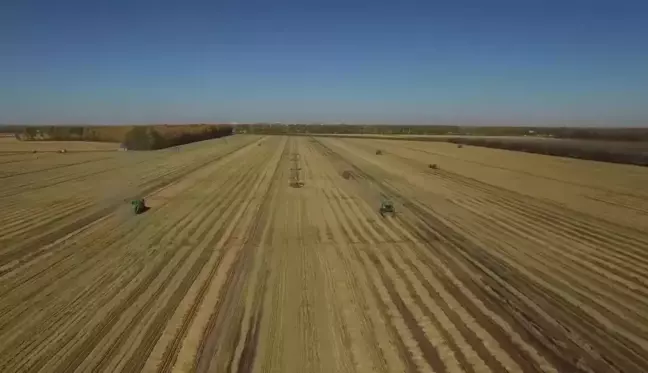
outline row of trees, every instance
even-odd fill
[[[235,133],[272,134],[332,134],[395,135],[465,135],[488,136],[535,136],[574,139],[629,141],[648,141],[648,128],[597,128],[575,127],[524,127],[502,126],[479,127],[471,126],[391,125],[299,124],[240,124],[235,127]],[[16,133],[21,140],[74,140],[120,142],[124,140],[126,133],[138,127],[153,128],[164,138],[168,138],[167,132],[183,133],[183,135],[172,135],[183,139],[178,141],[189,141],[189,139],[207,137],[223,131],[231,133],[232,127],[228,125],[214,125],[201,124],[197,125],[116,126],[0,126],[0,132]],[[215,131],[213,127],[220,128]]]
[[[489,138],[476,138],[463,137],[448,139],[448,141],[453,143],[502,149],[549,155],[616,163],[637,165],[642,166],[648,166],[648,154],[640,149],[631,149],[611,143],[612,145],[601,143],[590,144],[585,141],[570,141],[563,143],[562,141],[540,140],[533,140],[529,141],[513,139]]]
[[[329,124],[308,124],[240,124],[235,127],[237,133],[270,134],[300,134],[304,133],[311,134],[413,134],[436,134],[441,135],[451,133],[457,133],[460,127],[452,126],[411,126],[389,125],[349,125],[341,124],[337,125]]]
[[[125,136],[123,143],[128,149],[139,150],[150,150],[161,149],[190,143],[200,141],[228,136],[233,133],[233,127],[225,125],[225,126],[220,125],[218,126],[206,126],[198,129],[194,128],[189,128],[185,131],[166,131],[155,126],[134,126]]]
[[[626,141],[648,141],[648,128],[596,128],[574,127],[525,127],[503,126],[462,126],[406,125],[358,125],[336,124],[243,124],[236,126],[236,133],[271,134],[355,134],[406,135],[465,135],[488,136],[532,136],[577,139],[588,139]]]
[[[196,125],[163,125],[141,126],[24,126],[15,135],[19,140],[28,141],[40,141],[44,140],[55,141],[87,141],[116,142],[121,143],[129,149],[138,150],[150,150],[159,149],[210,139],[231,135],[234,131],[231,125],[216,125],[198,124]]]
[[[121,142],[126,134],[130,129],[130,126],[23,126],[20,131],[16,131],[16,137],[21,140],[26,141],[36,141],[40,140],[59,141],[87,141],[110,142]]]

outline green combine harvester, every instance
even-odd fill
[[[136,199],[131,201],[131,205],[134,213],[136,214],[140,214],[148,210],[148,208],[145,204],[145,200],[142,198],[140,199]]]
[[[393,216],[395,213],[395,208],[392,202],[390,201],[383,201],[381,205],[379,210],[380,214],[384,217],[385,215],[390,214]]]

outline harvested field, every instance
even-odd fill
[[[457,144],[461,147],[468,145],[557,156],[614,163],[648,166],[648,141],[621,141],[584,139],[563,139],[529,136],[485,136],[461,135],[391,135],[369,134],[313,134],[313,136],[324,137],[371,139],[387,139],[407,141],[422,141],[449,142]]]
[[[96,151],[117,150],[119,146],[118,143],[74,141],[20,141],[12,137],[0,137],[0,156],[4,153],[10,153],[31,152],[35,151],[40,152],[56,152],[61,149],[65,149],[68,151]]]
[[[0,156],[0,372],[352,372],[648,372],[648,232],[648,169],[644,168],[473,147],[457,148],[454,144],[370,139],[242,135],[153,152],[82,152],[35,159],[29,153]],[[151,210],[136,216],[130,213],[128,199],[144,196]],[[397,214],[383,218],[377,211],[383,199],[393,200]],[[302,188],[290,187],[298,170]],[[375,149],[387,150],[377,157]]]

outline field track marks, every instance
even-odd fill
[[[67,250],[62,253],[65,259],[74,259],[70,257],[70,251],[77,252],[83,248],[83,245],[74,241],[68,241],[62,243],[56,247],[56,250],[52,248],[48,250],[46,255],[51,256],[58,256],[58,252],[70,245],[78,246],[71,250]],[[54,258],[50,258],[49,262],[36,261],[36,259],[33,259],[29,262],[24,263],[24,266],[34,263],[39,264],[43,263],[46,264],[42,266],[43,269],[47,268],[51,268],[53,261]],[[123,222],[124,223],[135,224],[139,224],[140,219],[130,219]],[[113,219],[108,221],[109,223],[114,224],[123,223],[119,220]],[[130,239],[130,237],[125,238],[119,237],[124,242],[121,244],[127,243]],[[219,172],[223,172],[218,168],[213,171],[215,176]],[[29,272],[25,271],[23,267],[22,275],[29,275]],[[16,280],[20,285],[25,281]],[[215,188],[219,188],[219,184],[212,186]],[[148,243],[153,245],[157,243],[153,241]],[[84,238],[80,237],[78,239],[82,242]],[[152,229],[162,228],[153,226]],[[84,264],[85,265],[91,264],[86,261]],[[95,229],[101,229],[101,227],[95,227]],[[245,174],[240,174],[241,177],[245,176]],[[195,204],[195,200],[194,203],[189,205],[191,206]],[[106,243],[101,243],[102,245],[106,245]],[[111,228],[115,228],[115,226],[111,226]],[[90,234],[90,232],[86,232],[86,234]],[[78,270],[78,266],[74,268]],[[118,216],[113,216],[115,219]],[[160,207],[157,205],[156,209]],[[225,196],[220,198],[226,198]],[[166,207],[162,207],[163,210]],[[105,224],[108,222],[104,222],[104,226]],[[47,267],[48,264],[51,267]],[[43,280],[41,277],[39,280]],[[47,273],[48,275],[51,273]]]
[[[643,275],[632,268],[621,269],[608,259],[598,259],[596,253],[588,252],[587,248],[572,239],[545,231],[544,235],[533,228],[532,223],[519,219],[514,220],[508,216],[499,214],[493,209],[470,209],[477,216],[482,215],[482,211],[491,211],[488,215],[492,225],[477,225],[471,228],[471,234],[480,235],[482,242],[500,250],[510,259],[533,264],[532,270],[536,269],[540,270],[539,275],[544,275],[557,281],[569,281],[560,286],[570,287],[594,304],[605,304],[606,308],[623,307],[641,317],[641,308],[648,307],[646,281]],[[520,237],[525,237],[525,245],[530,250],[519,251],[515,246]],[[456,221],[456,225],[463,225],[464,221]],[[623,299],[623,304],[617,303]],[[648,322],[645,318],[644,325]]]
[[[595,276],[590,275],[591,271],[598,272],[616,281],[620,286],[611,289],[611,294],[623,294],[641,303],[643,298],[637,298],[645,289],[645,282],[642,278],[640,267],[633,269],[626,258],[623,272],[611,271],[610,257],[597,260],[596,257],[618,249],[607,243],[603,249],[594,247],[587,253],[573,248],[587,248],[588,242],[579,242],[575,240],[598,230],[582,231],[578,234],[564,234],[565,227],[575,223],[567,222],[552,226],[546,230],[540,229],[544,224],[551,224],[552,219],[542,219],[537,216],[528,216],[529,220],[525,223],[528,213],[533,213],[534,209],[528,200],[524,203],[520,200],[515,210],[507,210],[498,216],[501,206],[489,204],[495,193],[500,201],[506,201],[510,205],[513,194],[494,188],[486,189],[491,192],[480,199],[475,195],[475,191],[482,191],[484,187],[464,187],[458,184],[456,190],[464,190],[465,197],[456,202],[469,210],[471,215],[465,215],[461,218],[455,218],[456,224],[466,231],[468,222],[475,221],[474,230],[483,230],[479,234],[483,241],[490,234],[501,241],[508,233],[508,237],[503,244],[513,243],[521,237],[526,241],[518,241],[532,249],[521,252],[529,258],[545,254],[539,261],[556,265],[573,263],[568,272],[563,272],[560,265],[544,272],[548,274],[561,273],[568,278],[575,272],[582,278],[589,278],[589,283],[598,281]],[[591,291],[599,293],[598,298],[602,295],[601,291],[609,285],[609,281],[601,282],[597,285],[590,284],[590,289],[602,289]],[[554,249],[554,245],[557,249],[550,255],[554,258],[564,256],[563,260],[558,261],[552,260],[543,252]],[[435,177],[444,177],[453,173],[443,170],[435,171]],[[570,280],[572,288],[580,282],[573,276]],[[562,212],[556,208],[551,216],[558,218]],[[594,265],[581,271],[581,266],[586,266],[590,261]],[[508,213],[522,213],[509,219]],[[482,219],[479,223],[473,217],[482,215]],[[490,245],[497,245],[496,241],[490,241]],[[548,235],[551,239],[551,243],[547,242]],[[615,240],[618,248],[620,240]],[[633,291],[627,291],[628,285]],[[476,179],[470,184],[477,184]],[[572,251],[576,256],[569,256]],[[623,262],[616,262],[623,267]],[[639,315],[640,311],[632,311]],[[589,243],[595,240],[591,237]],[[636,260],[632,265],[638,265]],[[618,323],[624,323],[619,318]],[[634,324],[640,327],[643,324]],[[515,256],[518,252],[512,252]]]
[[[206,232],[214,227],[224,227],[229,215],[220,210],[227,206],[237,206],[248,196],[237,192],[214,189],[213,194],[229,198],[228,204],[218,200],[211,206],[205,206],[206,216],[197,216],[196,221],[201,223],[196,227],[196,232],[191,235],[197,239],[196,244],[192,244],[192,248],[196,256],[196,260],[192,261],[187,271],[181,272],[176,283],[178,287],[173,292],[169,291],[169,299],[160,301],[160,312],[156,315],[151,315],[149,324],[139,326],[135,319],[131,321],[133,330],[128,326],[123,333],[135,333],[137,342],[133,346],[140,346],[133,351],[135,347],[129,348],[119,341],[113,342],[113,346],[120,346],[122,358],[114,361],[114,365],[102,366],[107,371],[132,371],[125,364],[133,363],[134,358],[144,361],[148,356],[147,350],[152,349],[153,343],[157,342],[163,326],[165,327],[171,312],[175,311],[177,305],[187,292],[187,288],[192,285],[199,270],[205,263],[206,249],[212,245],[215,239],[211,232]],[[110,355],[103,354],[102,363],[107,364]],[[129,334],[122,334],[119,339],[125,339]],[[130,360],[124,360],[128,355],[132,356]],[[221,232],[222,228],[217,232]]]
[[[461,218],[457,217],[453,218],[464,231],[479,235],[484,240],[489,236],[500,243],[491,240],[491,245],[507,245],[517,243],[524,245],[530,249],[519,252],[511,252],[512,255],[524,255],[529,259],[537,257],[540,265],[547,264],[555,266],[549,273],[557,272],[562,273],[562,266],[570,266],[569,271],[563,274],[568,277],[573,273],[589,281],[597,282],[601,279],[606,277],[610,280],[600,282],[596,287],[603,289],[615,283],[621,284],[612,291],[616,293],[623,293],[630,297],[634,297],[634,292],[638,292],[637,296],[645,290],[645,282],[639,268],[635,270],[629,263],[619,262],[616,258],[604,256],[607,252],[615,250],[613,246],[596,247],[586,242],[579,242],[580,236],[566,234],[557,224],[554,228],[540,229],[545,223],[531,217],[527,220],[526,214],[516,215],[514,210],[502,210],[496,205],[489,204],[485,199],[490,197],[480,198],[474,195],[470,198],[467,190],[466,197],[457,203],[467,210]],[[523,211],[524,207],[521,203],[518,210]],[[549,258],[561,258],[558,262]],[[632,292],[627,291],[628,287],[632,288]],[[475,222],[473,227],[468,223]],[[636,299],[641,303],[641,297]],[[476,234],[477,229],[482,232]],[[599,276],[592,275],[591,271]],[[623,269],[617,267],[622,265]]]
[[[54,252],[53,251],[52,249],[47,249],[47,251],[43,250],[47,248],[47,246],[44,246],[44,247],[38,250],[41,254],[45,254],[50,255]],[[136,222],[140,220],[134,219],[128,219],[128,222]],[[30,260],[33,261],[37,257],[30,257],[29,261]],[[65,247],[64,245],[58,245],[57,248],[60,248]],[[119,212],[116,216],[113,212],[114,217],[119,217]],[[81,228],[81,230],[85,230],[85,226],[84,228]],[[26,264],[30,263],[29,262],[28,260],[25,264]],[[220,172],[217,170],[215,170],[215,172]],[[122,216],[123,219],[126,216]],[[70,242],[68,241],[68,243],[72,243]],[[130,216],[130,214],[127,215]],[[221,165],[216,165],[219,166]],[[123,212],[125,211],[120,211]]]
[[[123,357],[114,362],[118,365],[108,366],[107,371],[140,371],[144,366],[159,340],[176,310],[179,306],[207,263],[210,257],[222,251],[214,249],[227,233],[228,228],[237,223],[238,219],[234,216],[244,201],[249,200],[249,188],[239,188],[234,192],[229,194],[223,190],[214,193],[226,197],[228,202],[214,208],[209,208],[209,217],[200,220],[198,228],[199,233],[192,245],[200,255],[187,273],[178,280],[182,280],[169,299],[157,315],[152,315],[151,324],[140,329],[139,335],[140,343],[136,349],[122,349]],[[243,184],[247,185],[255,185],[259,177],[260,170],[264,167],[265,158],[262,153],[255,157],[257,166],[251,170],[254,177]]]
[[[564,316],[568,315],[563,311],[556,310],[554,316]],[[578,323],[582,323],[582,314],[580,319],[575,317],[572,323],[577,323],[573,325],[578,325]],[[519,283],[520,285],[522,284],[521,280],[513,280],[513,277],[507,276],[508,281]],[[581,329],[582,333],[590,334],[592,327],[587,329]],[[430,215],[428,215],[422,219],[430,221]],[[601,329],[600,327],[596,327],[592,330],[597,331]],[[565,310],[564,305],[560,307],[561,310]],[[501,273],[501,269],[497,269],[497,273]],[[460,221],[456,224],[461,224],[464,222]],[[440,231],[442,231],[446,228],[440,228]],[[590,336],[590,338],[595,338],[597,337]],[[461,229],[460,225],[457,229]],[[558,301],[557,297],[554,301]],[[592,339],[591,342],[592,342],[596,339]],[[509,272],[510,270],[512,268],[509,268]],[[626,346],[622,348],[627,348]]]
[[[529,357],[532,358],[531,361],[535,360],[540,365],[547,366],[543,359],[539,357],[536,351],[531,347],[521,340],[519,335],[513,332],[512,337],[513,341],[522,348],[522,351],[527,351],[530,355],[519,360],[518,360],[521,365],[530,368],[534,366],[528,364]],[[378,188],[379,189],[383,187],[375,182],[372,178],[367,179],[368,175],[364,174],[362,170],[355,168],[362,180],[366,179],[371,184],[376,184],[371,186],[372,189]],[[491,329],[490,333],[494,336],[500,335],[494,332],[499,328],[504,328],[505,331],[510,330],[508,325],[501,320],[496,318],[496,324],[495,329]],[[429,239],[427,236],[419,236],[422,240],[422,242],[431,241],[433,242],[438,240],[435,238]],[[510,353],[514,353],[510,356],[516,356],[517,346],[511,350],[506,350]],[[325,152],[333,156],[337,156],[329,150]],[[506,339],[499,342],[504,344],[508,341]],[[486,312],[493,318],[494,314]],[[476,314],[476,318],[480,316],[480,314]],[[385,190],[380,193],[385,193]],[[343,162],[347,162],[341,159]],[[412,229],[411,227],[407,229]]]
[[[154,240],[153,242],[151,242],[149,243],[154,244]]]
[[[407,149],[437,156],[450,158],[461,162],[470,163],[483,167],[505,170],[509,172],[523,174],[535,178],[544,179],[588,189],[595,190],[599,192],[617,194],[638,199],[639,200],[648,200],[648,195],[637,194],[630,192],[623,192],[618,190],[614,190],[574,181],[563,178],[559,178],[528,171],[523,169],[507,167],[485,162],[462,158],[448,154],[433,151],[428,149],[424,149],[408,146],[403,147]]]
[[[420,222],[416,220],[413,220],[407,217],[410,215],[406,214],[402,215],[404,217],[402,218],[407,218],[407,220],[411,220],[411,222],[406,224],[411,225],[411,229],[415,230],[413,231],[419,230],[427,224],[434,223],[435,219],[439,220],[435,218],[433,220],[432,216],[428,213],[424,213],[426,214],[420,216]],[[422,242],[428,241],[429,242],[433,242],[438,241],[439,232],[440,233],[444,233],[448,230],[447,226],[443,225],[437,225],[433,225],[433,226],[431,234],[426,236],[425,230],[421,233],[425,235],[421,236],[423,240]],[[597,341],[598,337],[596,337],[589,332],[588,329],[583,329],[579,328],[582,334],[581,337],[572,334],[572,337],[568,337],[565,341],[568,341],[575,337],[574,341],[578,344],[576,345],[582,345],[582,338],[586,338],[589,342],[590,343],[594,343],[592,342]],[[591,359],[590,361],[592,365],[589,366],[594,367],[595,371],[599,371],[601,370],[596,370],[597,368],[595,367],[601,367],[601,364],[602,360],[596,358],[597,355],[594,354],[590,355],[590,353],[586,352],[582,349],[576,356],[580,355],[581,357],[582,358],[587,356],[591,356],[592,361]],[[471,261],[467,263],[472,263],[471,265],[479,264],[480,263],[473,260],[478,259],[482,261],[488,258],[486,257],[480,253],[471,249],[471,251],[468,251],[468,255],[470,256],[464,256],[464,259],[471,259],[469,260]],[[404,211],[404,214],[409,209],[413,207],[422,204],[419,202],[412,202],[412,203],[405,201],[407,203],[404,205],[408,208]],[[513,319],[514,325],[519,322],[523,325],[528,324],[529,320],[530,319]],[[457,252],[456,250],[457,249],[450,249],[447,253],[451,253],[452,256],[447,258],[453,258],[453,260],[459,259],[456,256],[456,254],[462,251]],[[455,243],[461,245],[458,247],[463,247],[465,241],[456,241],[456,239],[454,238],[450,238],[453,236],[445,236],[451,239],[451,243],[453,240]],[[546,302],[546,297],[536,292],[536,296],[541,296],[541,298],[537,298],[533,297],[537,300],[535,301],[540,301],[541,299],[545,299],[540,303],[543,304]],[[552,316],[559,316],[563,314],[563,311],[559,311],[558,309],[554,309],[552,312]],[[574,319],[568,323],[572,324],[573,326],[578,325],[578,323],[584,322],[580,319]],[[393,190],[387,189],[386,192],[393,195],[394,197],[398,196],[402,192],[394,192]],[[505,277],[509,278],[508,279],[507,281],[517,281],[514,283],[522,285],[523,283],[518,280],[514,280],[514,278],[509,275]],[[491,293],[491,295],[485,294],[483,294],[483,290],[480,290],[481,296],[485,296],[489,297],[485,299],[487,299],[492,297],[496,295],[498,293]],[[581,360],[575,361],[577,360],[571,360],[575,362],[574,363],[574,364],[578,364],[580,366],[584,366],[581,364],[585,364],[585,361]],[[499,283],[499,286],[495,283],[489,286],[491,290],[496,288],[491,287],[497,285],[497,287],[499,287],[504,284],[507,284],[505,283]],[[606,349],[597,343],[595,343],[595,345],[599,345],[598,347],[599,351],[603,351]],[[538,345],[531,338],[530,342],[535,345],[539,347],[545,345],[542,341],[543,345]],[[616,361],[618,364],[624,360],[620,356],[618,356],[614,359],[621,359]],[[626,355],[630,360],[634,360],[638,363],[639,361],[634,358],[630,357],[634,355]],[[501,297],[497,296],[498,297],[494,298],[498,303],[502,301],[503,300]],[[497,267],[491,267],[498,272],[495,273],[502,273],[502,269],[494,269]],[[487,268],[488,267],[479,267],[479,266],[476,268],[480,271]],[[619,345],[612,351],[621,351],[615,349],[619,348],[628,348],[626,347],[622,347]],[[496,263],[492,261],[490,265],[488,261],[483,263],[488,265],[489,266]],[[533,316],[536,317],[545,318],[546,320],[547,314],[543,317],[536,313],[537,316]],[[509,301],[512,300],[516,298],[517,297],[512,294],[510,295],[513,296]],[[543,353],[545,353],[544,347],[543,347],[539,350]],[[557,361],[559,360],[554,360],[556,365],[557,364],[564,364]],[[558,332],[563,333],[560,329],[553,329]],[[532,312],[529,314],[533,315],[533,312],[529,310],[524,312]],[[611,367],[614,365],[605,364],[607,365],[605,366]],[[375,182],[370,179],[369,178],[370,183],[374,183]],[[536,337],[533,338],[539,337],[538,336],[537,332],[534,332],[536,336]],[[533,303],[529,303],[526,305],[533,305]],[[558,299],[555,299],[550,302],[553,302],[557,300]],[[553,319],[547,319],[547,321],[551,321]],[[515,314],[520,311],[515,311],[517,312],[512,314],[515,315]],[[600,329],[596,328],[594,328],[598,331]],[[569,353],[573,356],[573,352]],[[383,189],[386,186],[382,185]],[[506,315],[506,312],[501,315]],[[356,171],[360,172],[362,171],[358,170]],[[556,356],[561,356],[559,355],[553,355]],[[630,365],[628,366],[632,366],[631,362]],[[415,211],[415,216],[416,214],[416,209]],[[461,256],[465,255],[467,254],[461,254],[463,255]],[[515,320],[519,320],[520,321],[515,321]],[[458,268],[455,270],[459,270]],[[510,271],[510,267],[508,270]],[[556,347],[558,346],[553,345]],[[446,252],[445,249],[444,252]],[[546,326],[549,327],[549,325]],[[564,338],[568,336],[563,337]],[[396,193],[395,195],[393,194]],[[407,221],[402,221],[405,222]],[[472,260],[471,258],[472,255]],[[483,268],[481,269],[478,268]],[[535,309],[538,310],[540,309]],[[512,311],[507,311],[510,312]],[[550,346],[552,345],[547,345]]]
[[[269,183],[273,177],[272,173],[258,172],[261,178],[250,191],[250,196],[238,204],[237,215],[233,220],[239,224],[231,223],[218,246],[231,247],[219,256],[212,256],[197,280],[189,291],[190,297],[180,308],[187,310],[174,315],[172,322],[181,322],[181,328],[173,333],[174,337],[170,341],[166,348],[162,350],[162,343],[155,348],[154,356],[161,356],[161,365],[156,368],[160,371],[168,371],[176,364],[183,369],[192,369],[196,352],[201,350],[199,339],[204,328],[209,328],[211,309],[220,309],[215,303],[221,290],[214,291],[213,287],[220,288],[228,276],[228,269],[233,270],[231,266],[242,261],[236,258],[242,252],[249,252],[255,248],[245,247],[241,248],[237,242],[241,242],[236,236],[247,241],[247,229],[251,229],[256,225],[248,219],[255,215],[250,212],[259,207],[264,200],[264,190],[268,191]],[[276,167],[280,162],[278,157],[282,152],[275,152],[273,157],[264,157],[271,167]],[[206,353],[201,358],[208,362],[212,359],[212,354]],[[145,370],[153,369],[153,365],[147,364]],[[267,164],[264,170],[268,169]]]
[[[84,169],[89,164],[106,160],[112,159],[112,157],[108,156],[99,157],[95,159],[87,159],[87,156],[84,155],[79,161],[69,163],[53,165],[46,165],[42,168],[24,170],[24,165],[20,165],[22,169],[22,172],[16,172],[0,176],[0,180],[5,179],[38,173],[48,173],[50,172],[55,175],[59,173],[61,169],[69,167],[82,166]]]
[[[144,217],[149,216],[154,217],[156,213],[152,211],[153,215],[148,215],[148,214],[144,216],[142,216],[142,218],[146,218]],[[153,225],[152,228],[156,229],[155,225],[154,227]],[[154,242],[151,242],[151,244],[154,244]],[[93,304],[93,302],[90,302],[90,304]],[[162,210],[158,211],[161,212],[162,212]],[[155,249],[157,248],[152,248]],[[162,209],[164,209],[163,207]],[[163,230],[162,232],[164,232]],[[143,252],[142,254],[144,254]],[[128,247],[127,248],[128,250]]]
[[[454,325],[440,309],[440,307],[423,286],[407,269],[404,270],[396,265],[399,257],[395,255],[399,248],[408,251],[413,250],[409,241],[381,245],[376,242],[372,242],[365,247],[377,249],[366,251],[374,264],[379,263],[379,272],[388,275],[382,279],[390,281],[389,286],[400,288],[398,292],[400,300],[392,298],[398,304],[403,301],[411,306],[406,306],[419,325],[431,325],[427,327],[426,339],[430,341],[448,371],[485,372],[491,371],[462,336]],[[393,236],[397,233],[379,221],[372,229],[376,232],[386,232]],[[366,206],[368,211],[358,216],[365,216],[372,211]],[[496,366],[496,371],[501,371],[501,367]],[[392,257],[384,257],[390,253]],[[428,281],[423,282],[430,285]]]
[[[103,201],[100,195],[94,203],[77,203],[76,211],[67,215],[58,223],[55,219],[52,226],[39,227],[40,232],[36,234],[26,232],[23,238],[9,242],[12,254],[5,254],[3,259],[8,260],[8,255],[12,258],[28,253],[39,246],[73,232],[81,227],[90,223],[113,211],[119,206],[123,205],[125,199],[135,198],[134,191],[126,189],[124,193],[112,196],[109,200]],[[251,149],[254,143],[247,141],[241,146],[235,147],[231,150],[217,156],[205,157],[196,164],[189,167],[180,163],[174,170],[161,175],[159,169],[164,172],[164,168],[153,169],[150,178],[139,173],[134,173],[129,176],[119,173],[113,176],[120,178],[131,178],[135,177],[144,181],[137,189],[137,195],[146,195],[170,185],[184,177],[212,162],[234,154],[245,149]]]
[[[471,365],[467,362],[463,355],[459,355],[459,360],[455,359],[450,350],[459,350],[458,345],[451,340],[447,341],[453,347],[449,348],[441,339],[432,339],[417,325],[430,325],[430,322],[435,322],[435,326],[428,326],[425,330],[439,336],[438,330],[443,330],[441,334],[445,332],[435,318],[429,319],[429,305],[409,302],[407,306],[400,297],[395,298],[393,291],[390,296],[393,303],[398,309],[412,333],[410,337],[416,339],[417,343],[424,349],[413,353],[419,356],[424,356],[426,361],[438,369],[447,366],[450,371],[457,371],[460,363],[468,371],[472,371],[472,366],[482,366],[481,372],[484,366],[472,358]],[[400,240],[394,232],[390,232],[389,229],[383,229],[374,224],[361,224],[358,228],[369,244],[365,245],[352,245],[354,251],[360,250],[364,247],[377,247],[379,252],[390,247]],[[343,212],[345,207],[352,209],[345,214],[349,219],[353,216],[362,217],[366,216],[377,215],[377,213],[363,203],[359,206],[354,202],[358,199],[340,196],[338,198],[338,205]],[[442,356],[434,351],[445,351]],[[388,246],[379,242],[391,242]],[[391,286],[393,279],[385,286]],[[359,222],[367,220],[363,218]],[[366,261],[363,265],[369,265]],[[383,234],[388,235],[383,238]]]
[[[528,182],[494,180],[491,169],[483,172],[447,158],[447,168],[429,169],[424,154],[395,146],[383,156],[375,156],[376,142],[357,143],[344,139],[273,136],[267,138],[234,136],[231,142],[206,141],[179,153],[158,152],[115,154],[116,159],[56,169],[60,184],[0,197],[10,207],[0,226],[15,239],[30,234],[27,223],[39,225],[38,246],[25,243],[0,249],[0,291],[0,372],[176,372],[279,373],[326,372],[479,373],[520,372],[619,373],[648,371],[648,274],[648,235],[622,219],[604,219],[597,212],[612,210],[597,204],[581,210],[545,194],[518,190]],[[110,199],[145,192],[151,211],[134,217],[125,202]],[[12,177],[10,194],[37,180],[41,172]],[[377,207],[386,198],[394,200],[397,215],[381,217]],[[51,158],[32,165],[28,170],[80,160]],[[297,189],[289,185],[296,170],[305,184]],[[96,220],[74,222],[113,205]],[[117,169],[92,176],[98,164]],[[576,185],[564,189],[567,195],[579,195]],[[618,185],[631,187],[634,180],[621,180]],[[505,167],[515,167],[514,162],[499,158]],[[110,178],[130,181],[123,188]],[[187,165],[205,164],[189,173]],[[74,211],[92,205],[90,211]]]
[[[419,276],[420,283],[416,282],[406,269],[399,269],[401,278],[408,278],[410,293],[419,299],[420,307],[428,313],[428,318],[436,323],[439,330],[443,330],[442,334],[448,342],[458,358],[462,368],[466,371],[488,371],[485,362],[494,372],[505,371],[518,371],[519,367],[508,355],[492,338],[463,308],[459,306],[456,300],[449,296],[440,280],[430,281],[435,276],[430,276],[423,279]],[[421,249],[421,244],[417,243],[417,239],[413,236],[395,220],[387,219],[378,221],[377,231],[389,233],[393,236],[400,234],[402,242],[376,250],[379,258],[382,253],[392,253],[391,261],[394,268],[398,268],[396,264],[399,258],[395,253],[410,254]],[[425,302],[421,300],[427,297],[440,298],[434,294],[447,294],[436,302],[431,299]],[[371,213],[371,209],[367,206],[365,216]],[[413,290],[416,286],[420,287],[418,293]],[[488,341],[487,345],[481,345],[483,340]],[[428,293],[421,289],[421,284],[425,287]],[[454,322],[449,322],[445,315],[451,318]],[[448,303],[455,305],[448,309]],[[436,321],[446,319],[443,323]],[[443,313],[438,309],[443,307]],[[475,350],[479,356],[475,356]]]
[[[358,261],[357,255],[353,255],[358,249],[359,244],[347,239],[345,244],[334,244],[334,257],[338,257],[345,266],[347,271],[346,276],[349,285],[345,287],[339,286],[336,291],[340,304],[345,298],[339,298],[346,293],[345,288],[352,291],[347,297],[352,297],[348,304],[342,312],[345,317],[344,327],[349,335],[349,348],[353,353],[357,371],[366,365],[373,366],[373,371],[384,370],[391,366],[393,370],[387,371],[402,371],[406,372],[415,371],[417,365],[425,371],[430,368],[422,361],[423,353],[417,347],[401,318],[390,319],[396,315],[390,302],[380,297],[375,288],[374,281],[362,270],[364,264]],[[331,217],[330,223],[335,231],[344,231],[346,227],[352,225],[348,212],[344,212],[343,207],[348,200],[342,203],[336,202],[328,204],[330,212],[326,215]],[[376,337],[380,330],[379,325],[383,325],[382,336],[389,335],[390,344],[385,345],[386,340]],[[353,314],[349,309],[352,304],[357,304]],[[371,312],[372,309],[381,311],[379,313]],[[332,195],[328,198],[339,199]],[[361,325],[363,329],[358,329],[357,325]],[[393,345],[398,346],[394,352]],[[378,346],[380,350],[374,350]],[[373,334],[374,338],[369,339]]]
[[[407,285],[411,294],[418,304],[420,311],[424,312],[427,316],[423,317],[423,321],[427,318],[427,323],[433,322],[452,350],[456,352],[458,360],[454,361],[450,356],[447,364],[451,370],[456,370],[459,363],[463,371],[489,371],[482,361],[477,357],[472,349],[464,340],[451,323],[441,322],[437,322],[438,319],[443,320],[444,314],[439,311],[439,306],[430,301],[422,301],[426,296],[425,292],[413,292],[413,286],[418,286],[414,281],[410,281]],[[376,253],[380,256],[382,252],[394,251],[392,248],[403,246],[408,250],[412,250],[407,242],[401,244],[379,245],[372,243],[365,247],[377,247]],[[389,228],[378,221],[375,231],[385,233],[392,237],[396,236],[396,232],[391,232]],[[360,212],[358,216],[366,216],[370,214],[377,214],[369,207],[364,204],[365,211]],[[491,363],[496,367],[494,371],[502,371],[499,364]],[[487,353],[483,354],[492,361],[494,360]],[[402,237],[401,240],[408,240],[408,237]],[[362,245],[357,248],[360,249],[366,246]],[[397,303],[401,302],[397,299],[393,300]],[[478,343],[475,347],[479,348],[481,347]],[[372,230],[368,226],[366,230]],[[357,205],[359,208],[364,205]],[[394,238],[390,238],[392,243]],[[403,312],[412,312],[408,311],[403,310]]]
[[[474,196],[475,192],[483,190],[483,187],[473,187],[466,185],[458,184],[455,189],[459,191],[463,189],[464,196],[455,203],[462,204],[480,201],[478,210],[472,210],[472,214],[482,211],[486,214],[494,214],[504,206],[506,214],[512,213],[518,215],[517,221],[523,221],[527,218],[534,227],[526,232],[526,236],[537,234],[538,237],[544,231],[538,228],[548,223],[547,231],[556,233],[554,244],[561,245],[560,237],[565,237],[564,246],[560,250],[574,251],[572,247],[592,247],[591,252],[583,253],[574,252],[582,256],[584,261],[588,261],[592,257],[598,257],[610,252],[619,252],[619,245],[624,242],[623,237],[618,236],[615,228],[615,236],[608,241],[601,242],[600,229],[598,225],[580,229],[576,231],[564,232],[571,226],[577,223],[572,220],[563,219],[559,218],[565,210],[556,208],[551,212],[547,212],[542,216],[534,215],[537,210],[529,200],[523,201],[517,198],[511,199],[517,195],[493,188],[486,190],[483,197]],[[641,258],[631,254],[639,247],[648,245],[637,240],[638,237],[628,241],[628,246],[624,246],[624,255],[631,255],[636,263],[642,263]],[[435,172],[435,176],[445,178],[445,174],[452,174],[447,171],[442,170]],[[574,246],[574,239],[588,239],[585,242],[581,241],[578,245]],[[627,281],[637,280],[641,272],[638,272]],[[601,269],[608,267],[599,261],[596,265]],[[625,265],[624,272],[632,272],[633,268]],[[488,204],[497,195],[498,204]],[[614,276],[624,276],[622,272],[616,272]],[[603,242],[605,250],[598,249]],[[611,261],[611,257],[601,259]],[[625,258],[625,263],[628,263],[628,258]],[[472,208],[468,204],[465,208]],[[560,223],[553,224],[554,220]],[[592,246],[595,241],[597,246]],[[645,261],[645,249],[643,256]],[[620,265],[624,264],[616,262]]]
[[[327,312],[323,312],[327,306],[324,300],[322,274],[315,258],[317,246],[321,238],[318,228],[313,225],[312,212],[308,208],[313,182],[304,162],[307,156],[300,139],[290,139],[288,151],[288,162],[284,166],[286,170],[278,189],[277,201],[286,201],[278,206],[269,231],[273,235],[265,239],[267,247],[272,249],[266,263],[271,271],[268,278],[268,292],[264,301],[264,317],[260,325],[259,336],[260,343],[254,368],[255,372],[300,372],[304,371],[319,372],[331,371],[328,366],[333,363],[330,358],[332,344],[327,330],[320,327],[328,324],[329,318]],[[306,185],[302,188],[292,188],[288,186],[290,170],[300,160],[302,179]]]

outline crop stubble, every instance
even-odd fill
[[[0,192],[0,365],[2,372],[485,372],[648,372],[648,214],[648,194],[637,185],[648,185],[645,169],[468,147],[458,149],[447,144],[332,138],[238,136],[183,146],[182,151],[69,153],[35,159],[29,153],[8,155],[0,167],[3,188]],[[125,199],[144,194],[153,209],[139,217],[128,214]],[[396,202],[396,217],[381,218],[376,209],[385,197]],[[289,187],[294,156],[298,157],[303,188]],[[354,174],[349,180],[341,176],[347,169]],[[383,155],[375,156],[376,148],[386,149]]]

